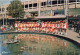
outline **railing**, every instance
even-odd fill
[[[47,6],[40,6],[40,10],[46,7],[48,8],[49,7],[49,10],[50,10],[55,7],[55,8],[57,8],[57,9],[64,9],[64,3],[63,4],[54,4],[54,5],[49,5],[49,6],[48,5]],[[78,8],[80,8],[79,4],[80,5],[80,2],[72,2],[72,3],[68,3],[70,7],[69,8],[72,8],[72,5],[74,9],[76,7],[78,6]],[[34,8],[30,8],[30,10]],[[63,7],[60,7],[60,6],[63,6]],[[51,6],[52,8],[50,8]],[[60,8],[58,8],[59,6]],[[36,7],[37,10],[37,7]],[[27,9],[26,10],[27,11]],[[74,5],[74,6],[73,5]],[[77,6],[76,5],[77,5]],[[29,11],[29,10],[28,11]]]

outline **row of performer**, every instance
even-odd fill
[[[41,27],[46,28],[44,27],[51,28],[49,27],[54,28],[68,28],[68,26],[67,22],[21,22],[23,23],[17,22],[19,23],[15,22],[15,27],[24,27],[22,28],[27,27]]]
[[[15,22],[15,26],[14,24],[16,30],[19,31],[40,31],[47,32],[58,33],[62,33],[60,34],[65,33],[67,32],[68,24],[65,22],[25,22],[19,23],[21,22]]]

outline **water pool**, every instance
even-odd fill
[[[69,41],[61,38],[59,38],[55,36],[48,35],[42,34],[31,34],[27,33],[29,34],[4,34],[0,35],[0,55],[80,55],[80,47],[79,49],[76,45]]]

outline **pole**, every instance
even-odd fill
[[[41,5],[41,1],[40,0],[38,1],[39,3],[39,9],[38,14],[39,12],[39,18],[40,16],[40,11]]]
[[[38,9],[38,0],[37,1],[37,11]]]
[[[52,9],[52,0],[51,1],[51,16],[53,15],[52,12],[53,14]]]
[[[58,0],[57,1],[57,10],[58,8]]]
[[[75,9],[77,6],[77,0],[76,1]]]
[[[3,29],[4,27],[4,14],[3,16]]]
[[[6,18],[6,26],[7,24],[7,16]]]
[[[68,0],[66,0],[65,4],[66,2],[65,13],[67,20],[67,24],[68,22]]]
[[[68,23],[68,0],[66,0],[65,5],[66,3],[65,7],[65,11],[66,19],[67,25]],[[69,29],[66,29],[66,37],[68,32],[67,30]]]
[[[28,1],[28,12],[29,10],[29,0]]]
[[[4,26],[4,14],[2,14],[3,22],[3,28]],[[2,9],[3,4],[2,2],[1,9]]]
[[[46,0],[46,11],[47,9],[48,3],[47,5],[48,0]]]
[[[33,11],[33,0],[32,1],[32,13]]]

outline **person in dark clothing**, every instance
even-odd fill
[[[74,27],[74,31],[77,32],[77,22],[74,22],[74,26],[72,27]]]
[[[77,28],[76,32],[79,33],[80,27],[80,25],[78,21],[76,25],[77,27]]]
[[[78,30],[79,36],[78,36],[80,39],[80,24],[78,24]]]
[[[80,29],[79,31],[79,38],[80,36]]]

